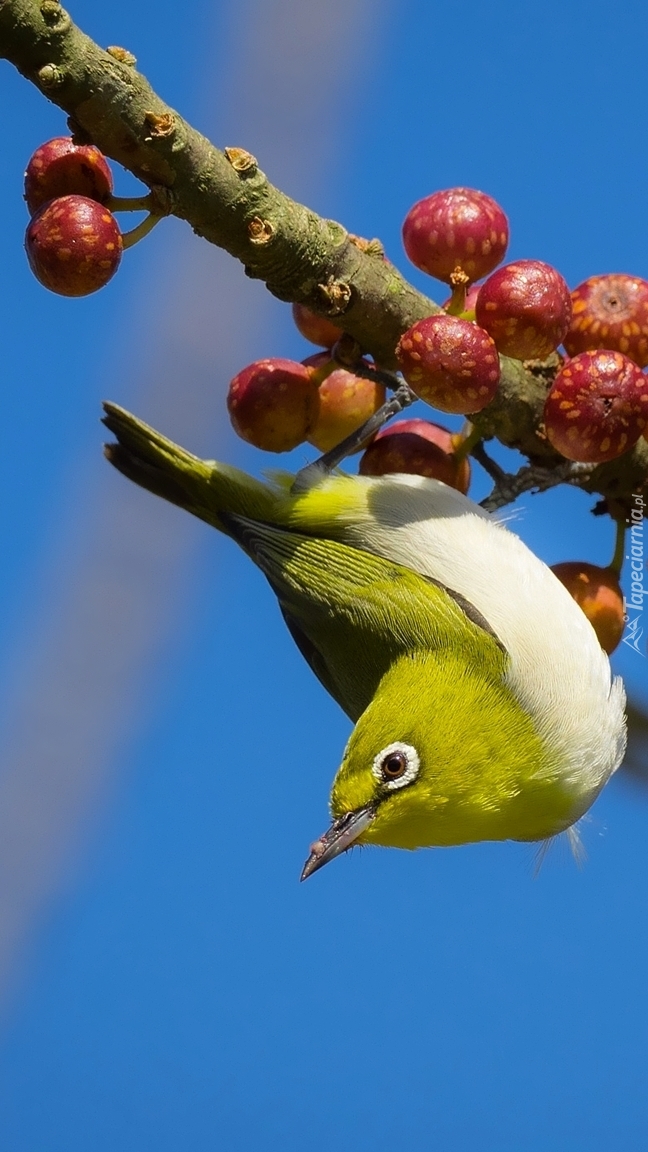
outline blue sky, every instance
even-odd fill
[[[582,869],[556,844],[536,876],[532,849],[515,843],[416,853],[357,851],[300,887],[297,880],[308,844],[326,825],[328,788],[350,727],[291,646],[266,583],[227,540],[126,485],[101,460],[100,399],[123,402],[192,449],[260,471],[269,460],[236,440],[228,425],[223,400],[230,375],[259,355],[307,355],[287,313],[229,259],[169,220],[131,253],[107,290],[80,302],[53,297],[32,280],[23,253],[22,169],[34,147],[66,129],[64,119],[4,63],[0,91],[6,108],[2,211],[4,408],[0,437],[0,528],[5,545],[0,581],[0,1129],[7,1152],[123,1152],[325,1148],[495,1150],[644,1148],[648,1117],[647,867],[648,792],[621,774],[604,792],[581,829],[588,858]],[[399,229],[410,204],[434,189],[465,183],[495,195],[512,222],[510,255],[554,262],[572,286],[595,272],[624,271],[648,277],[645,61],[648,14],[640,3],[432,5],[421,0],[335,0],[326,11],[312,0],[248,0],[243,4],[131,5],[119,0],[106,9],[78,0],[71,13],[98,42],[127,45],[158,90],[220,145],[245,145],[282,188],[362,235],[379,236],[398,265],[434,296],[444,291],[405,264]],[[612,528],[590,516],[591,498],[563,491],[525,500],[515,528],[545,560],[610,558]],[[628,650],[613,659],[635,694],[646,699],[646,659]],[[126,193],[135,182],[118,171],[117,191]]]

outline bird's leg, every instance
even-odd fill
[[[381,406],[368,420],[336,446],[311,463],[307,465],[296,474],[292,489],[293,493],[307,490],[315,485],[341,464],[344,459],[354,453],[380,430],[388,420],[418,399],[406,383],[394,373],[369,367],[356,361],[352,365],[345,354],[345,346],[341,339],[333,350],[336,360],[358,375],[373,380],[378,380],[394,391],[394,395]]]
[[[293,492],[308,490],[341,464],[345,458],[355,453],[364,443],[375,435],[386,422],[416,400],[416,397],[405,383],[399,383],[392,398],[388,400],[359,428],[344,439],[341,443],[301,469],[296,475],[292,487]]]

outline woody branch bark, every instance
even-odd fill
[[[394,349],[401,334],[417,320],[438,310],[438,305],[408,283],[384,256],[380,243],[351,236],[339,223],[322,218],[273,187],[250,154],[241,148],[218,149],[157,96],[125,48],[103,50],[78,28],[57,0],[0,0],[0,53],[70,117],[73,130],[137,176],[157,194],[164,209],[187,221],[196,233],[240,259],[248,275],[262,279],[273,294],[284,301],[296,301],[337,320],[383,368],[395,368]],[[494,437],[549,469],[565,464],[537,431],[552,370],[551,365],[536,370],[502,357],[502,380],[498,397],[474,419],[484,437]],[[643,439],[638,447],[618,460],[600,466],[578,480],[581,487],[623,504],[645,487],[648,474],[648,443]]]

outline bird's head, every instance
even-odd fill
[[[572,822],[573,799],[560,783],[560,774],[525,711],[504,683],[500,670],[465,659],[460,651],[415,651],[397,660],[381,680],[376,695],[355,726],[333,785],[331,796],[332,825],[311,847],[302,880],[353,845],[378,845],[413,849],[426,846],[459,844],[484,839],[540,839],[558,832]]]

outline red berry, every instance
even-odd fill
[[[251,363],[239,372],[230,382],[227,399],[227,405],[232,425],[239,436],[259,449],[272,452],[282,452],[291,450],[304,442],[317,407],[317,387],[307,370],[300,364],[289,359],[271,358]]]
[[[532,260],[520,260],[504,266],[492,274],[481,287],[476,304],[476,318],[478,323],[491,334],[500,353],[521,360],[546,358],[562,342],[571,322],[571,299],[568,287],[562,276],[552,267],[544,262]]]
[[[359,470],[361,475],[378,476],[390,473],[416,474],[440,480],[464,493],[468,491],[470,480],[470,465],[466,456],[460,457],[456,456],[456,449],[462,438],[439,425],[422,419],[406,419],[392,423],[381,430],[365,451],[360,461]]]
[[[464,414],[477,412],[486,406],[493,398],[497,390],[500,373],[499,359],[494,342],[484,330],[473,323],[441,312],[417,322],[402,336],[396,349],[396,356],[405,379],[419,397],[442,411]]]
[[[627,355],[641,367],[648,365],[648,281],[625,274],[608,274],[592,277],[580,284],[571,294],[573,316],[571,326],[564,340],[565,349],[572,356],[584,351],[602,348],[617,350]]]
[[[565,586],[573,598],[580,606],[594,628],[602,648],[609,654],[617,647],[622,638],[624,627],[624,599],[617,575],[609,568],[603,568],[584,561],[571,561],[552,565],[552,571]]]
[[[577,461],[597,463],[613,459],[631,448],[639,438],[648,421],[648,379],[633,361],[619,352],[599,350],[579,354],[568,361],[556,376],[545,403],[544,424],[548,440],[566,458]]]
[[[302,335],[312,343],[328,348],[332,348],[344,331],[335,325],[330,320],[315,313],[307,307],[295,302],[292,306],[293,318],[296,326]]]
[[[37,279],[47,288],[61,295],[73,297],[85,296],[103,287],[117,271],[122,256],[122,237],[115,217],[103,206],[96,201],[79,195],[67,195],[48,202],[39,209],[28,225],[25,238],[25,247],[30,265]]]
[[[71,137],[57,137],[41,145],[30,158],[25,174],[24,187],[24,197],[31,216],[42,205],[52,199],[70,194],[77,194],[103,203],[112,195],[113,184],[112,175],[105,157],[94,145],[76,145]]]
[[[376,381],[357,376],[352,372],[334,365],[333,370],[327,373],[319,386],[316,416],[307,437],[308,441],[322,452],[328,451],[357,429],[377,411],[385,401],[385,387]],[[319,379],[317,369],[312,379]]]
[[[467,188],[454,188],[437,192],[417,202],[408,212],[403,225],[403,241],[406,253],[415,266],[449,284],[452,273],[459,269],[467,274],[469,281],[477,280],[491,272],[503,259],[508,245],[509,233],[507,217],[497,202],[483,192]]]

